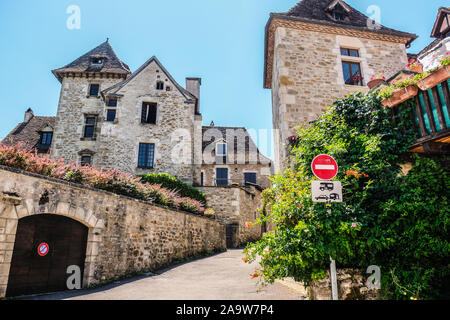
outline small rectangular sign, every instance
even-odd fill
[[[311,189],[312,193],[312,198],[313,202],[343,202],[342,195],[342,186],[340,181],[312,181]]]

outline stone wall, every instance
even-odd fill
[[[171,263],[176,259],[180,259],[208,251],[215,251],[225,248],[225,226],[219,222],[212,219],[178,211],[168,209],[129,198],[53,179],[26,173],[19,173],[0,167],[0,297],[5,295],[18,220],[29,215],[40,214],[51,214],[62,215],[77,220],[89,228],[84,274],[83,287],[119,276],[146,269],[158,269]],[[48,203],[39,205],[40,198],[47,190],[48,196]]]
[[[73,161],[80,162],[81,156],[79,152],[83,150],[90,150],[98,154],[98,145],[99,139],[82,139],[86,114],[97,116],[98,122],[96,136],[99,135],[104,116],[105,105],[103,101],[100,97],[89,97],[89,88],[91,83],[100,84],[100,90],[105,89],[124,79],[120,78],[102,78],[64,77],[62,81],[59,101],[51,149],[53,157],[58,158],[62,157],[67,162]],[[94,154],[93,159],[93,165],[102,165]]]
[[[253,187],[249,187],[245,188],[237,186],[231,186],[227,187],[204,187],[198,188],[206,195],[208,207],[214,209],[216,220],[226,225],[233,224],[238,224],[237,234],[234,240],[233,247],[238,247],[248,242],[258,240],[262,236],[263,230],[262,226],[258,224],[249,227],[245,226],[247,222],[255,222],[260,216],[258,209],[261,205],[261,191]]]
[[[360,271],[349,269],[337,269],[338,296],[339,300],[375,300],[379,299],[379,294],[377,289],[370,289],[366,286],[367,276],[363,276]],[[308,296],[310,300],[332,300],[331,280],[330,282],[329,272],[327,272],[327,278],[323,280],[313,282],[307,289]]]
[[[327,33],[279,27],[275,30],[272,84],[273,126],[275,130],[275,166],[276,170],[285,168],[282,164],[288,156],[286,145],[289,137],[296,134],[295,127],[301,124],[307,124],[314,120],[330,106],[336,99],[341,98],[346,94],[359,90],[364,92],[369,90],[365,85],[370,79],[371,75],[385,71],[387,79],[406,65],[407,61],[406,49],[403,43],[352,37]],[[353,62],[360,62],[364,86],[345,85],[344,81],[342,64],[343,60]],[[340,47],[358,49],[360,57],[353,57],[341,56]]]

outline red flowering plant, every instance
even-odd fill
[[[377,80],[379,79],[385,81],[386,79],[385,74],[384,76],[384,71],[381,72],[377,74],[373,74],[370,79],[370,81]]]
[[[89,165],[81,165],[74,162],[67,164],[61,159],[54,159],[47,155],[38,155],[36,150],[31,151],[26,149],[23,144],[18,144],[14,146],[5,145],[0,143],[0,165],[54,178],[81,184],[94,188],[103,190],[157,204],[198,214],[203,214],[204,210],[204,205],[200,201],[186,197],[182,197],[175,191],[164,188],[157,184],[142,183],[141,178],[133,176],[116,169],[105,170],[101,169],[97,169]]]
[[[291,136],[288,138],[288,142],[291,147],[292,147],[296,146],[298,141],[299,141],[299,137],[297,136]]]

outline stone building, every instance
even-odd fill
[[[272,106],[275,149],[274,158],[275,172],[283,168],[289,155],[287,146],[290,137],[296,134],[295,126],[313,121],[337,99],[349,93],[368,90],[367,83],[372,75],[384,70],[388,78],[408,63],[406,49],[412,41],[416,39],[416,35],[388,28],[377,23],[341,0],[303,0],[286,13],[271,13],[265,29],[265,53],[264,88],[272,89]]]
[[[271,160],[261,154],[245,128],[202,126],[202,117],[200,107],[200,78],[186,78],[186,89],[179,85],[156,57],[152,57],[132,74],[127,64],[119,60],[108,40],[69,64],[52,72],[61,83],[61,91],[56,117],[45,117],[49,122],[49,126],[35,129],[37,121],[43,117],[34,117],[31,122],[23,121],[3,142],[12,144],[22,140],[30,148],[37,146],[37,138],[48,133],[37,133],[36,130],[49,131],[50,137],[45,142],[51,142],[51,155],[69,162],[73,161],[98,167],[115,168],[135,175],[156,172],[165,172],[193,185],[224,186],[237,183],[242,185],[247,182],[269,186],[268,177],[271,173]]]
[[[24,121],[18,124],[5,138],[2,142],[6,144],[13,145],[23,143],[25,148],[30,149],[36,149],[40,153],[48,153],[52,140],[55,123],[55,117],[51,117],[35,116],[33,111],[30,107],[25,113],[24,117]]]

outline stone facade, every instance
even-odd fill
[[[78,221],[89,228],[84,273],[83,287],[133,272],[164,267],[176,260],[186,258],[206,251],[210,252],[225,249],[225,225],[212,219],[169,209],[94,189],[32,174],[15,172],[1,167],[0,172],[0,298],[5,295],[11,259],[12,257],[18,220],[29,215],[44,214],[62,215]],[[40,205],[40,199],[47,190],[48,202]]]
[[[123,80],[117,77],[108,79],[103,79],[94,76],[93,78],[79,77],[65,77],[62,79],[60,95],[51,149],[53,157],[62,158],[68,162],[72,161],[79,162],[82,150],[91,150],[94,154],[92,161],[92,165],[103,165],[97,156],[99,151],[102,131],[102,125],[104,121],[104,116],[105,104],[100,96],[94,97],[89,97],[89,88],[91,83],[100,84],[100,89],[109,87]],[[83,133],[86,115],[92,115],[97,117],[96,131],[95,138],[91,139],[87,138],[83,138]]]
[[[204,187],[200,188],[207,198],[208,206],[215,211],[215,219],[226,225],[237,225],[236,233],[228,236],[232,236],[232,247],[238,247],[252,241],[258,240],[266,230],[260,224],[256,224],[250,227],[246,226],[247,222],[255,223],[257,218],[261,218],[258,210],[261,206],[261,191],[254,187],[250,187],[245,188],[237,186],[231,186],[229,187]]]
[[[401,69],[408,63],[406,48],[418,35],[392,29],[377,23],[343,1],[313,0],[301,0],[287,12],[271,13],[266,27],[265,50],[264,87],[272,90],[272,115],[273,115],[275,171],[283,170],[288,165],[287,161],[289,157],[288,138],[297,134],[296,127],[315,121],[334,101],[356,91],[368,92],[367,84],[373,75],[384,72],[387,79]],[[344,70],[343,62],[347,63]]]
[[[184,90],[179,90],[179,86],[161,65],[154,56],[127,79],[108,79],[98,76],[92,78],[78,77],[63,77],[61,94],[56,121],[56,125],[52,148],[54,157],[61,157],[67,161],[78,161],[84,153],[92,156],[91,164],[98,167],[113,168],[134,174],[142,174],[154,172],[166,172],[189,183],[193,182],[193,163],[195,108],[195,99]],[[140,143],[154,144],[154,160],[153,169],[138,169],[138,152]],[[141,123],[142,106],[144,102],[157,103],[156,124]],[[86,116],[97,116],[94,138],[83,138]],[[108,102],[112,96],[117,100],[115,121],[106,121],[108,106]],[[99,84],[103,95],[91,98],[88,91],[91,83]],[[157,90],[157,81],[164,83],[163,90]]]
[[[295,128],[302,124],[308,124],[313,121],[330,106],[335,100],[355,91],[368,91],[368,87],[364,86],[346,85],[344,81],[342,61],[356,62],[360,63],[364,85],[370,79],[371,75],[383,71],[387,71],[386,76],[393,76],[389,72],[401,69],[408,62],[404,43],[399,43],[353,37],[278,27],[275,33],[274,67],[272,81],[273,126],[277,135],[274,140],[278,143],[275,147],[275,168],[282,169],[281,163],[288,157],[286,145],[289,137],[296,134]],[[347,48],[358,49],[360,57],[341,56],[340,48]]]
[[[186,89],[180,86],[163,66],[156,57],[152,57],[132,74],[126,65],[118,59],[107,41],[67,66],[53,71],[62,85],[51,150],[53,156],[68,161],[82,162],[82,157],[87,157],[93,166],[120,170],[134,175],[161,172],[167,173],[193,185],[201,185],[201,174],[211,170],[210,164],[218,164],[214,155],[216,143],[237,137],[238,141],[235,145],[247,147],[245,150],[231,150],[229,155],[238,154],[246,157],[243,162],[239,162],[239,155],[236,162],[240,176],[241,184],[244,180],[244,172],[256,172],[260,180],[268,187],[267,178],[270,174],[271,160],[262,155],[248,134],[245,128],[202,126],[202,116],[200,112],[200,78],[186,78]],[[139,152],[140,144],[150,144],[154,146],[151,168],[139,166]],[[156,104],[156,121],[147,123],[143,119],[143,103]],[[95,132],[93,137],[85,137],[86,118],[95,117]],[[92,84],[100,86],[98,95],[91,96],[90,89]],[[108,111],[115,111],[114,120],[108,119]],[[105,59],[100,66],[96,65],[98,57]],[[108,105],[111,100],[116,101],[114,106]],[[233,138],[226,136],[231,129]],[[255,159],[249,159],[249,154],[253,154]],[[237,174],[232,172],[233,178],[237,178]]]

